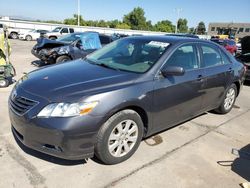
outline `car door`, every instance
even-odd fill
[[[163,67],[168,66],[176,66],[183,67],[185,71],[184,75],[180,76],[173,76],[161,77],[157,78],[154,82],[154,97],[153,101],[154,123],[154,130],[156,131],[168,128],[199,113],[201,108],[201,98],[204,93],[203,90],[204,81],[203,78],[203,71],[200,67],[200,61],[197,52],[197,48],[195,44],[186,44],[179,47],[175,51],[166,62]]]
[[[205,88],[204,87],[205,93],[204,97],[203,95],[202,104],[202,108],[205,110],[210,110],[218,106],[221,102],[223,98],[225,90],[231,82],[233,75],[232,63],[230,61],[225,55],[223,51],[220,50],[217,46],[210,44],[201,44],[200,47],[201,56],[202,60],[202,66],[204,70]]]

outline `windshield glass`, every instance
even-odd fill
[[[51,31],[53,32],[59,32],[61,29],[61,27],[56,27],[56,28]]]
[[[114,42],[107,45],[101,49],[86,57],[86,59],[96,64],[103,65],[115,69],[138,73],[143,73],[149,70],[158,60],[166,50],[170,44],[166,42],[148,40],[139,38],[135,38],[131,39],[130,38],[126,38]]]
[[[61,37],[55,40],[62,42],[69,43],[70,43],[75,41],[79,39],[80,39],[81,35],[82,34],[71,33],[73,34],[69,34]]]

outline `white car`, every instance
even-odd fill
[[[45,34],[49,32],[46,30],[31,30],[29,31],[23,32],[19,34],[19,39],[30,41],[32,40],[36,40],[42,35],[40,34]]]

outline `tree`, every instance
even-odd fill
[[[175,27],[172,23],[171,21],[167,20],[163,20],[158,22],[154,25],[154,30],[157,31],[166,32],[173,33],[175,31]]]
[[[114,20],[110,21],[109,26],[111,28],[116,28],[117,25],[120,24],[120,21],[116,19],[117,20]]]
[[[63,23],[69,25],[77,25],[78,23],[78,16],[79,15],[75,14],[74,13],[73,18],[70,18],[64,19]],[[80,25],[84,26],[85,24],[86,26],[86,22],[84,21],[82,16],[80,14]]]
[[[201,21],[201,23],[200,21],[197,27],[197,34],[202,35],[204,35],[206,32],[206,28],[204,22]]]
[[[128,24],[124,23],[118,23],[115,28],[122,29],[131,29],[131,28]]]
[[[124,15],[123,20],[123,22],[131,27],[131,29],[138,30],[143,30],[147,28],[147,26],[146,17],[144,15],[145,13],[143,9],[139,7],[135,8],[134,7],[133,11],[132,11],[126,15]]]
[[[188,31],[187,20],[185,19],[180,18],[177,23],[177,28],[178,32],[183,33],[187,33]]]
[[[109,24],[103,20],[100,20],[98,23],[98,27],[109,27]]]
[[[195,34],[195,29],[196,28],[193,27],[189,28],[189,34]]]

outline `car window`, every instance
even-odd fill
[[[70,33],[74,33],[74,29],[72,28],[69,29]]]
[[[104,45],[110,43],[110,37],[108,36],[99,35],[99,37],[102,45],[103,43]]]
[[[221,57],[224,65],[225,64],[230,64],[231,63],[229,59],[224,52],[221,51]]]
[[[56,27],[56,28],[51,31],[53,32],[59,32],[61,29],[61,27]]]
[[[199,68],[199,64],[198,63],[196,50],[194,46],[192,45],[184,45],[186,46],[179,47],[171,56],[166,63],[165,66],[177,66],[182,67],[186,70],[190,70],[194,69]]]
[[[68,33],[68,28],[63,28],[61,31],[61,33]]]
[[[208,67],[215,66],[223,64],[219,51],[214,48],[210,46],[208,46],[202,45],[201,47],[202,51],[203,61],[203,67]]]
[[[121,39],[111,43],[107,45],[101,49],[88,56],[86,59],[98,65],[103,65],[111,67],[114,69],[118,69],[131,72],[139,73],[143,73],[149,70],[158,60],[163,54],[166,50],[170,44],[166,42],[162,41],[153,41],[145,39],[128,39],[124,38],[126,39]]]

